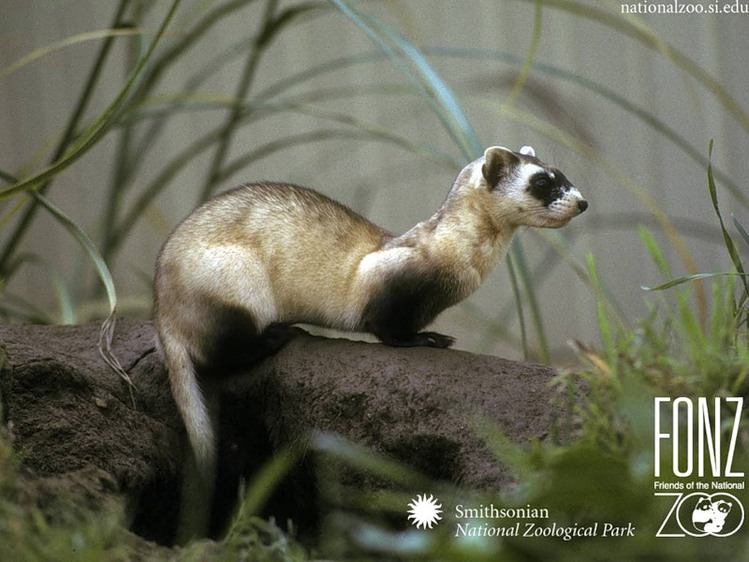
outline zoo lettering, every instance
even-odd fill
[[[701,477],[705,476],[706,464],[709,464],[710,477],[744,477],[744,472],[735,471],[733,464],[743,406],[743,397],[735,397],[715,398],[711,413],[708,398],[698,397],[696,407],[692,398],[680,397],[673,399],[669,397],[655,397],[654,409],[655,419],[654,423],[655,477],[660,477],[661,463],[661,448],[671,440],[673,476],[682,477],[694,476],[695,468],[694,446],[696,429],[697,458],[696,476]],[[729,425],[732,429],[725,459],[722,455],[724,434],[721,429]],[[669,428],[668,419],[662,421],[662,409],[672,401],[672,422]],[[735,404],[735,410],[733,414],[727,404]],[[722,413],[729,417],[725,422]],[[720,409],[724,402],[725,408]]]

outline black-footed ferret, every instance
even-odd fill
[[[168,369],[174,398],[184,421],[198,470],[206,481],[214,476],[216,437],[197,375],[208,376],[228,366],[233,352],[261,348],[276,324],[306,323],[353,332],[370,332],[387,345],[448,347],[454,339],[441,334],[421,331],[441,312],[472,294],[499,260],[519,225],[560,228],[587,208],[587,202],[560,171],[538,160],[531,146],[515,152],[502,147],[492,147],[461,171],[439,211],[400,236],[389,233],[342,205],[311,189],[280,183],[247,184],[216,196],[193,212],[171,234],[157,258],[155,283],[155,326]]]

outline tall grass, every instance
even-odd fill
[[[106,296],[109,310],[118,304],[110,269],[148,211],[198,155],[210,155],[203,183],[193,186],[204,200],[231,174],[267,156],[304,144],[335,140],[386,143],[454,170],[480,154],[486,140],[478,138],[467,107],[512,120],[581,155],[633,193],[675,250],[687,275],[677,278],[650,231],[641,230],[642,241],[666,281],[647,294],[651,313],[644,319],[630,319],[612,297],[594,256],[581,260],[563,234],[544,235],[550,258],[541,271],[532,271],[521,243],[516,241],[509,258],[515,302],[505,307],[487,332],[487,338],[503,338],[524,349],[526,356],[551,359],[544,313],[538,303],[538,285],[558,263],[570,267],[595,297],[600,344],[576,343],[582,367],[563,372],[555,383],[565,388],[584,382],[588,397],[575,405],[581,431],[574,442],[514,445],[490,427],[481,430],[519,478],[519,487],[489,496],[426,480],[423,476],[329,436],[321,436],[313,447],[331,460],[321,493],[335,506],[325,524],[326,555],[350,560],[380,557],[409,560],[573,560],[601,558],[615,549],[620,560],[736,559],[747,542],[739,536],[717,542],[686,540],[676,548],[644,531],[631,541],[584,541],[567,550],[551,540],[455,540],[444,526],[433,533],[408,532],[387,523],[403,515],[404,504],[427,486],[447,504],[468,499],[500,505],[543,505],[568,522],[607,518],[618,521],[638,520],[647,529],[657,525],[663,509],[654,503],[651,485],[652,396],[746,396],[749,392],[748,312],[749,286],[741,252],[749,243],[744,221],[724,218],[718,200],[726,192],[745,210],[749,208],[746,190],[725,170],[715,169],[709,155],[666,122],[604,84],[536,59],[544,22],[558,10],[609,28],[611,32],[647,47],[698,83],[744,130],[749,130],[748,114],[710,72],[664,41],[641,21],[618,13],[614,2],[599,8],[571,0],[534,0],[534,17],[527,52],[506,52],[474,45],[459,48],[436,45],[417,46],[403,32],[373,15],[368,4],[345,0],[284,2],[276,0],[228,0],[209,2],[120,0],[114,8],[110,27],[43,46],[0,71],[0,85],[26,64],[45,64],[47,55],[76,43],[100,41],[92,66],[47,163],[17,179],[11,170],[0,170],[0,314],[5,321],[76,322],[85,303]],[[605,154],[601,154],[580,134],[530,114],[519,102],[531,76],[575,86],[585,99],[601,99],[657,132],[660,139],[707,169],[707,184],[730,267],[724,272],[701,272],[681,232],[650,194]],[[371,41],[371,51],[330,58],[299,72],[259,80],[268,52],[310,20],[338,14],[337,25],[355,27]],[[61,174],[73,166],[86,166],[92,150],[107,138],[116,138],[109,187],[100,192],[105,213],[96,237],[70,219],[68,212],[48,202]],[[439,124],[435,134],[451,140],[451,151],[331,108],[327,103],[367,96],[415,99]],[[306,555],[274,527],[252,518],[297,452],[281,455],[248,491],[248,497],[222,547],[241,549],[268,538],[272,559],[303,559]],[[20,522],[29,514],[8,499],[5,479],[0,484],[3,545],[30,542],[85,540],[92,560],[107,555],[114,534],[106,522],[74,531],[49,530],[37,512],[30,513],[33,533]],[[60,263],[26,250],[34,223],[52,218],[80,243],[82,254],[101,280],[96,287],[76,287],[59,273]],[[503,100],[487,99],[439,74],[434,63],[442,58],[459,58],[473,65],[500,60],[515,68],[516,78]],[[248,35],[228,41],[224,49],[184,79],[182,89],[164,93],[164,79],[189,53],[204,47],[211,30],[247,8],[260,13]],[[214,128],[182,145],[149,175],[144,168],[149,151],[170,133],[169,125],[185,115],[205,111],[220,112]],[[291,113],[313,116],[321,125],[313,132],[283,131],[270,143],[239,150],[235,135],[269,117]],[[6,289],[25,267],[38,267],[48,278],[58,301],[56,310],[44,310]],[[401,81],[364,87],[341,84],[317,87],[320,77],[330,83],[338,70],[386,62],[399,71]],[[126,76],[103,111],[94,112],[92,100],[105,71],[116,64],[111,51],[124,41],[129,51]],[[333,464],[343,463],[391,483],[392,491],[366,497],[338,482]],[[206,98],[198,93],[219,71],[240,60],[242,69],[228,92]],[[520,315],[520,334],[508,333],[504,327],[514,315]],[[183,559],[201,559],[206,554],[193,545]],[[155,26],[150,25],[158,8],[163,12]],[[33,560],[47,555],[31,550]]]
[[[78,321],[83,305],[104,296],[103,284],[94,287],[66,286],[54,261],[43,257],[42,271],[48,273],[58,299],[57,311],[42,311],[4,289],[23,268],[40,263],[40,257],[23,251],[34,223],[41,220],[39,199],[27,196],[35,190],[43,195],[55,189],[55,181],[69,166],[85,166],[90,150],[106,137],[116,137],[109,188],[99,191],[105,211],[100,226],[92,229],[99,256],[86,252],[102,279],[107,277],[102,265],[112,267],[145,216],[191,162],[201,155],[208,155],[205,177],[197,189],[200,201],[210,196],[227,177],[263,158],[301,145],[335,139],[387,143],[455,169],[479,155],[487,141],[478,138],[465,107],[478,107],[515,121],[588,158],[634,193],[669,238],[689,275],[700,271],[679,230],[647,191],[576,133],[565,132],[551,120],[541,122],[518,104],[532,74],[577,86],[585,96],[601,97],[658,132],[668,142],[694,160],[706,165],[702,152],[677,133],[674,128],[604,85],[535,59],[545,19],[559,9],[601,25],[650,48],[703,85],[728,113],[744,124],[746,113],[709,73],[660,38],[641,21],[619,14],[614,7],[595,9],[570,0],[534,1],[534,17],[526,53],[506,53],[473,45],[469,48],[418,46],[396,28],[372,14],[367,5],[347,0],[285,2],[274,0],[227,0],[209,3],[164,2],[158,29],[151,35],[149,23],[156,15],[156,3],[122,0],[114,7],[111,28],[79,35],[41,47],[0,71],[0,83],[26,64],[43,64],[49,54],[75,43],[102,40],[97,55],[49,163],[17,181],[7,169],[1,173],[6,186],[0,188],[2,240],[0,244],[1,312],[7,320]],[[353,25],[370,40],[374,51],[329,59],[298,73],[258,81],[268,51],[282,44],[294,29],[337,12],[342,16],[336,25]],[[538,283],[549,271],[531,272],[521,241],[516,240],[508,260],[516,302],[491,323],[487,336],[516,342],[526,355],[546,361],[551,357],[544,314],[539,304]],[[452,155],[401,133],[329,108],[329,104],[373,94],[386,98],[408,95],[420,101],[455,147]],[[459,90],[437,71],[432,60],[446,57],[482,64],[488,60],[508,62],[517,69],[517,76],[502,103]],[[182,89],[164,94],[164,77],[186,57],[203,47],[216,26],[249,8],[257,15],[248,35],[227,41],[226,48],[184,78]],[[155,172],[146,172],[145,161],[149,151],[172,132],[168,125],[190,113],[210,111],[220,116],[213,129],[189,141],[160,164]],[[285,131],[268,144],[237,151],[236,135],[269,117],[294,112],[314,117],[321,126],[312,132]],[[387,61],[402,75],[401,83],[362,88],[342,84],[322,89],[314,84],[341,69]],[[92,115],[91,102],[104,70],[115,64],[111,51],[117,42],[125,42],[129,50],[128,74],[118,93],[103,112]],[[218,72],[242,60],[232,91],[206,98],[199,92]],[[564,251],[562,258],[550,264],[567,263],[577,271],[585,268],[563,237],[545,236],[553,251]],[[749,207],[745,192],[721,169],[714,173],[740,204]],[[707,296],[699,284],[695,293],[701,322],[706,318]],[[509,334],[502,328],[512,316],[520,317],[520,334]]]

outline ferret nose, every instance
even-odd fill
[[[588,202],[585,200],[580,200],[578,203],[578,208],[580,213],[584,212],[588,207]]]

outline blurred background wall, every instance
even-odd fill
[[[590,210],[561,232],[523,231],[519,237],[530,278],[520,282],[533,284],[548,344],[556,360],[564,361],[570,338],[593,343],[599,338],[593,293],[585,281],[585,255],[593,254],[604,287],[630,321],[647,313],[642,286],[655,286],[667,279],[652,262],[637,230],[642,224],[653,232],[676,276],[691,272],[652,212],[661,212],[677,229],[700,272],[730,269],[709,197],[705,161],[711,138],[722,212],[749,223],[746,201],[749,154],[747,123],[740,117],[749,107],[749,15],[626,15],[620,2],[539,2],[516,0],[354,2],[350,4],[423,50],[430,64],[458,98],[482,148],[496,143],[515,148],[530,143],[542,159],[559,166],[590,200]],[[247,97],[257,103],[254,116],[235,129],[225,162],[232,162],[255,150],[269,150],[220,178],[218,191],[252,179],[284,180],[311,186],[343,202],[388,229],[399,233],[435,212],[467,156],[452,138],[431,105],[368,35],[331,4],[287,0],[236,2],[183,0],[159,47],[161,53],[195,31],[195,22],[225,5],[235,8],[173,60],[150,95],[123,118],[96,146],[54,179],[47,195],[101,247],[113,204],[119,221],[175,158],[225,122],[259,28],[270,8],[295,20],[270,38],[257,63]],[[98,38],[56,49],[0,78],[0,170],[19,178],[31,176],[47,165],[103,44]],[[4,278],[2,303],[5,322],[22,319],[60,321],[59,304],[48,270],[58,271],[80,322],[105,312],[92,264],[69,233],[45,212],[39,212],[17,248],[16,258],[33,256]],[[216,149],[212,147],[194,155],[139,214],[120,247],[106,255],[118,288],[120,315],[149,316],[153,261],[169,230],[199,202]],[[109,27],[120,2],[92,0],[3,0],[0,10],[0,69],[63,39]],[[505,262],[476,295],[441,316],[434,329],[458,336],[457,348],[521,358],[518,316]],[[87,125],[117,97],[137,57],[143,53],[172,2],[129,2],[125,19],[143,33],[116,39],[83,121]],[[29,203],[24,195],[0,199],[0,246],[5,246]],[[143,158],[130,178],[119,184],[123,147],[144,146]],[[161,133],[150,138],[149,125],[172,106]],[[538,347],[538,335],[527,318],[532,350]],[[189,98],[177,111],[171,103],[188,90]],[[209,78],[193,88],[189,81],[204,71]],[[531,52],[534,65],[524,77],[523,62]],[[692,2],[706,9],[716,2]],[[235,47],[234,59],[221,55]],[[276,110],[263,113],[262,103]]]

